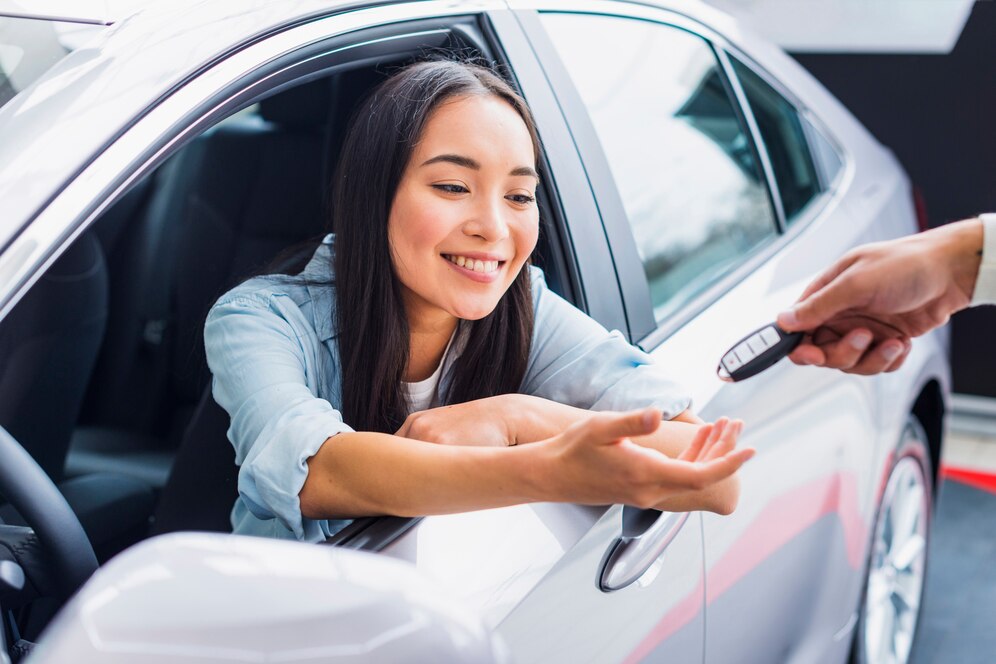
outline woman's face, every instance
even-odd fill
[[[534,195],[538,181],[534,169],[535,157],[530,135],[522,118],[507,102],[491,95],[458,97],[439,106],[429,118],[395,194],[387,226],[395,270],[402,285],[409,318],[412,324],[458,319],[477,320],[491,313],[522,267],[536,244],[538,232],[538,211]]]

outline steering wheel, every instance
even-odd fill
[[[45,579],[45,585],[53,589],[60,599],[68,598],[96,571],[98,564],[93,548],[80,522],[65,499],[48,476],[27,452],[4,428],[0,426],[0,492],[25,520],[39,542],[47,564],[39,566],[40,560],[17,560],[25,570],[29,579],[37,583],[31,573],[41,571],[54,574],[54,579]],[[29,556],[32,547],[28,546]]]

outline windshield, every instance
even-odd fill
[[[106,26],[28,18],[13,18],[0,16],[0,108],[41,76],[69,53],[106,28]]]

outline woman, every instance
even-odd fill
[[[410,65],[380,85],[358,111],[345,140],[333,188],[334,243],[329,235],[299,275],[255,277],[222,297],[210,311],[204,333],[215,398],[232,418],[229,436],[236,449],[240,495],[232,513],[234,532],[317,541],[342,528],[350,517],[387,514],[406,516],[448,513],[537,501],[635,505],[673,510],[733,511],[739,493],[734,473],[754,452],[734,449],[740,422],[702,426],[686,409],[689,402],[646,356],[548,290],[540,271],[527,265],[540,229],[535,196],[540,145],[524,100],[490,70],[464,63],[435,61]]]

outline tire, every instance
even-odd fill
[[[876,516],[853,647],[852,660],[855,664],[907,664],[914,646],[923,602],[923,591],[926,575],[933,502],[932,489],[932,475],[927,434],[918,419],[910,415],[896,450]]]

